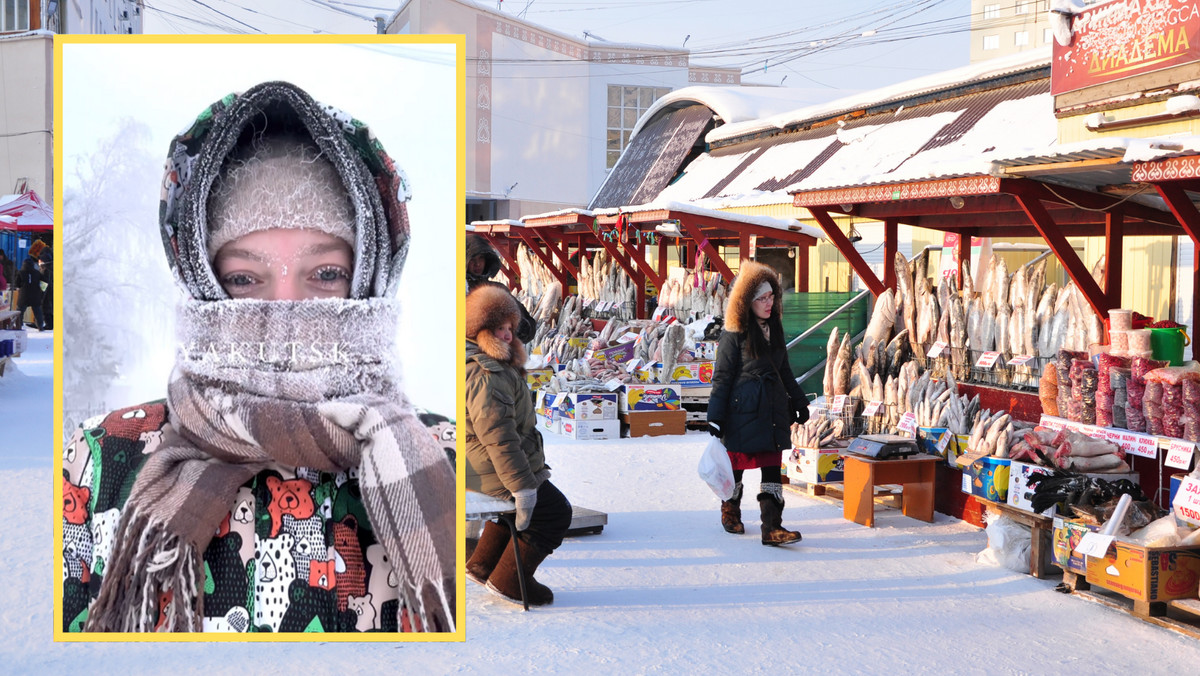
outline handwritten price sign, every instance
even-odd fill
[[[873,417],[878,413],[884,402],[880,401],[869,401],[863,413],[865,417]]]
[[[1194,443],[1181,440],[1172,440],[1169,446],[1165,463],[1166,466],[1186,470],[1190,468],[1191,462],[1195,447]]]
[[[1001,356],[1001,352],[989,351],[982,354],[975,364],[976,368],[989,369],[993,368]]]
[[[943,341],[936,341],[930,348],[927,354],[927,357],[932,358],[938,357],[949,345]]]

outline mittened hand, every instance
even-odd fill
[[[710,421],[708,423],[708,430],[711,435],[719,439],[722,437],[722,431],[719,423]]]
[[[518,531],[524,531],[529,527],[533,511],[537,501],[537,493],[536,489],[524,489],[513,493],[516,506],[516,515],[515,524]]]

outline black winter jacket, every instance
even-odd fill
[[[25,306],[41,306],[43,298],[43,291],[40,284],[44,279],[35,265],[25,265],[18,271],[16,283],[19,291],[19,302]]]
[[[794,377],[787,358],[786,349],[775,347],[767,355],[751,360],[745,352],[746,334],[726,331],[720,335],[707,417],[721,428],[723,442],[729,451],[749,454],[780,451],[791,446],[790,427],[793,420],[793,412],[799,405],[802,417],[807,418],[807,399]]]

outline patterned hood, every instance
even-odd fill
[[[409,244],[409,223],[405,204],[411,197],[410,184],[366,124],[333,107],[316,102],[303,90],[287,82],[266,82],[239,94],[230,94],[206,108],[191,125],[171,141],[163,179],[159,221],[168,260],[177,279],[193,299],[204,301],[225,300],[229,297],[217,279],[207,255],[207,199],[224,161],[232,152],[266,130],[307,135],[333,164],[344,183],[355,212],[355,263],[350,297],[356,299],[391,296],[397,288]]]

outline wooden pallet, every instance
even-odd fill
[[[1076,596],[1128,614],[1145,622],[1159,626],[1196,639],[1200,639],[1200,600],[1194,599],[1159,602],[1147,602],[1130,599],[1120,594],[1090,584],[1079,574],[1063,570],[1063,582],[1058,589]]]

